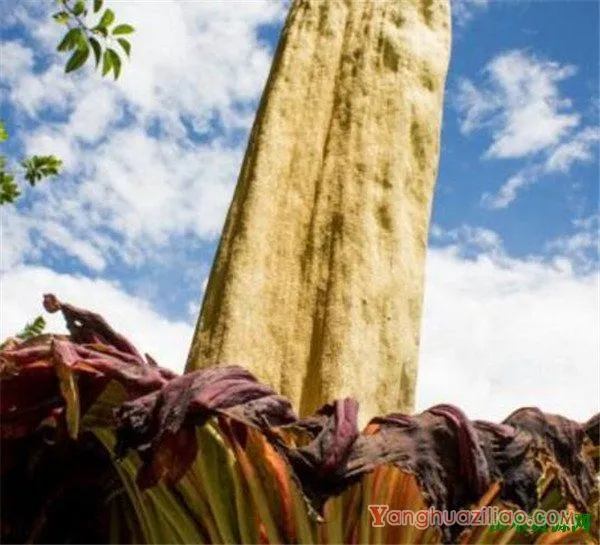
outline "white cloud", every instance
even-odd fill
[[[5,83],[8,81],[8,74],[15,73],[24,73],[32,71],[34,63],[33,56],[33,52],[28,48],[18,41],[7,41],[2,43],[2,69],[0,72],[0,82]]]
[[[14,208],[5,205],[0,207],[0,271],[5,271],[17,265],[22,260],[24,253],[31,252],[32,245],[30,236],[29,225],[29,221],[18,214]]]
[[[460,115],[460,127],[463,134],[468,135],[476,131],[486,131],[492,139],[484,157],[488,159],[529,159],[531,164],[510,177],[496,194],[488,193],[483,195],[482,204],[493,209],[504,208],[514,201],[522,189],[535,184],[542,176],[557,173],[567,174],[575,163],[593,161],[595,144],[600,138],[600,133],[596,127],[582,127],[582,117],[574,108],[572,101],[562,95],[559,84],[576,73],[575,67],[542,60],[522,51],[514,50],[499,55],[485,66],[485,81],[481,85],[465,79],[459,81],[456,102]]]
[[[121,2],[115,9],[119,19],[134,24],[136,31],[132,38],[133,50],[131,62],[126,64],[120,82],[106,86],[135,109],[138,118],[158,118],[175,131],[182,129],[178,117],[188,115],[195,121],[205,120],[216,113],[229,114],[238,101],[254,101],[262,89],[270,64],[270,52],[256,39],[256,30],[259,25],[280,21],[285,13],[280,3],[268,0],[215,2],[187,2],[180,0],[166,0],[162,2],[145,2],[143,10],[138,2]],[[67,57],[60,54],[49,54],[60,39],[63,29],[49,18],[47,12],[27,3],[16,10],[16,18],[25,25],[36,41],[36,55],[55,62],[31,78],[46,83],[46,91],[51,93],[57,86],[65,90],[69,96],[28,97],[29,90],[23,83],[23,78],[31,76],[31,62],[23,63],[20,69],[6,71],[5,78],[14,91],[13,101],[27,96],[28,111],[37,111],[45,105],[60,106],[68,99],[73,104],[91,100],[86,91],[99,86],[99,77],[91,67],[65,78],[62,66]],[[11,57],[30,58],[34,52],[18,44],[20,50]]]
[[[482,11],[489,6],[489,0],[451,0],[452,15],[456,26],[459,28],[463,27],[473,19],[477,13]]]
[[[51,125],[46,125],[33,130],[25,137],[25,145],[24,156],[37,155],[54,155],[60,158],[63,163],[63,170],[62,174],[70,172],[77,166],[78,161],[77,152],[77,143],[73,140],[64,137],[64,133],[58,128]]]
[[[102,254],[91,245],[75,238],[65,227],[56,222],[46,221],[43,225],[43,236],[49,241],[58,246],[65,248],[69,248],[71,254],[79,259],[90,268],[97,271],[102,271],[106,264]],[[33,229],[37,228],[34,224]]]
[[[481,254],[475,261],[460,258],[460,248],[456,245],[441,249],[429,250],[418,389],[419,409],[443,402],[457,404],[471,417],[498,421],[520,406],[537,406],[548,412],[559,413],[582,421],[598,411],[599,349],[598,343],[599,313],[597,280],[596,275],[578,276],[562,263],[541,263],[535,260],[518,260]]]
[[[2,74],[1,79],[3,86],[7,87],[8,93],[4,98],[18,112],[34,118],[42,108],[49,107],[53,108],[55,114],[68,111],[75,98],[76,88],[75,82],[79,80],[65,77],[63,68],[58,65],[52,65],[46,71],[34,72],[34,50],[17,42],[2,42]],[[5,66],[5,54],[9,58]]]
[[[457,85],[458,89],[455,98],[456,105],[461,117],[460,122],[460,129],[463,134],[468,135],[477,130],[490,125],[493,118],[492,114],[496,114],[501,107],[500,98],[491,93],[485,93],[476,86],[472,81],[465,79],[459,79]]]
[[[458,228],[448,230],[444,230],[440,227],[436,225],[432,225],[431,234],[432,238],[439,244],[450,244],[454,245],[462,250],[474,250],[478,253],[483,252],[488,252],[494,255],[503,254],[503,241],[496,231],[464,224]]]
[[[192,301],[188,303],[187,307],[187,311],[188,315],[191,319],[195,321],[198,317],[201,309],[201,301],[204,297],[208,281],[208,277],[205,277],[201,284],[201,288],[200,301]]]
[[[171,321],[159,315],[143,300],[127,294],[116,284],[109,281],[58,273],[43,267],[24,266],[12,269],[2,276],[2,289],[0,335],[2,339],[19,331],[36,316],[42,314],[48,323],[47,332],[66,333],[63,318],[59,314],[50,315],[44,312],[42,306],[42,296],[46,293],[53,293],[60,299],[73,305],[99,313],[120,333],[126,336],[143,353],[148,353],[162,366],[179,372],[183,370],[191,340],[192,326],[184,322]]]
[[[262,89],[270,64],[270,53],[256,41],[255,30],[258,25],[279,20],[284,14],[278,2],[262,0],[253,2],[240,1],[226,2],[148,2],[142,11],[136,3],[126,3],[119,7],[119,16],[124,20],[132,22],[137,28],[131,65],[127,67],[121,86],[128,100],[137,105],[146,117],[157,116],[167,121],[170,113],[173,124],[178,125],[177,115],[188,115],[199,123],[216,113],[229,114],[237,101],[254,101]]]
[[[600,246],[600,215],[596,214],[573,222],[574,226],[574,233],[558,237],[546,244],[546,251],[558,252],[568,258],[573,265],[579,270],[591,273],[597,270],[599,258]]]
[[[173,237],[188,233],[200,240],[211,240],[218,236],[234,187],[243,151],[239,133],[248,130],[269,69],[271,52],[257,39],[258,26],[280,21],[284,13],[281,4],[271,1],[189,2],[172,0],[146,3],[122,2],[115,9],[119,19],[135,25],[132,57],[118,82],[103,80],[89,67],[71,76],[63,75],[64,58],[51,53],[61,36],[61,28],[35,6],[20,6],[13,18],[26,25],[34,39],[35,49],[16,42],[8,42],[12,68],[4,73],[3,85],[8,88],[10,104],[16,115],[36,125],[22,137],[25,154],[56,154],[64,160],[65,170],[59,181],[42,184],[30,197],[30,205],[3,219],[6,231],[15,231],[10,221],[33,228],[34,217],[38,235],[20,249],[23,260],[46,241],[57,244],[88,267],[99,270],[104,266],[95,256],[110,248],[105,260],[131,261],[157,252]],[[49,109],[63,119],[48,125],[39,123],[39,115]],[[188,127],[205,136],[203,141],[190,140]],[[70,233],[72,237],[56,236],[57,224]],[[34,72],[34,59],[45,60]],[[228,144],[231,136],[236,138],[235,148]]]
[[[492,142],[485,155],[491,158],[518,158],[534,154],[560,142],[563,137],[580,122],[580,115],[572,111],[572,103],[562,97],[557,84],[575,74],[574,67],[539,60],[521,51],[509,51],[493,59],[485,68],[486,82],[482,88],[467,80],[460,81],[457,103],[462,116],[461,128],[465,135],[484,127],[493,129]]]
[[[577,275],[563,262],[543,263],[539,261],[511,259],[496,250],[502,243],[492,231],[465,227],[459,235],[493,249],[473,259],[462,258],[462,240],[443,249],[438,248],[429,250],[418,390],[419,410],[440,402],[453,403],[464,409],[470,417],[499,420],[518,407],[532,405],[582,421],[598,410],[598,350],[597,335],[599,323],[597,280],[593,274]],[[157,314],[144,300],[127,294],[115,283],[59,273],[46,268],[25,266],[12,269],[2,277],[1,337],[14,333],[41,311],[41,295],[51,291],[65,301],[101,313],[118,331],[130,338],[141,351],[151,353],[162,365],[179,372],[183,370],[193,330],[190,323],[171,321]],[[62,321],[57,315],[50,315],[48,330],[64,333]],[[188,310],[195,315],[199,307],[191,304]]]
[[[188,316],[192,319],[193,319],[197,318],[201,308],[200,304],[196,302],[189,302],[187,306],[187,310]]]
[[[481,202],[483,206],[492,209],[500,209],[505,208],[517,198],[519,192],[524,188],[532,185],[536,182],[540,169],[536,167],[532,167],[523,169],[512,176],[503,184],[496,194],[486,192],[482,195]]]
[[[581,162],[585,163],[590,162],[594,159],[594,152],[598,150],[597,142],[600,140],[600,128],[596,127],[586,127],[573,136],[571,140],[564,142],[552,149],[548,156],[546,163],[546,168],[547,172],[557,172],[568,173],[572,165],[577,162]]]
[[[2,210],[2,335],[13,333],[41,311],[41,294],[52,291],[64,300],[98,312],[139,347],[170,368],[182,371],[192,333],[191,324],[171,321],[158,314],[144,299],[127,294],[116,282],[58,273],[48,268],[18,265],[25,258],[36,261],[56,244],[94,271],[103,271],[116,257],[129,265],[149,257],[160,266],[159,249],[167,247],[174,237],[189,236],[193,245],[218,235],[231,195],[243,150],[227,144],[230,135],[248,128],[269,68],[269,52],[256,39],[257,26],[282,18],[283,4],[259,0],[251,2],[144,2],[119,2],[117,14],[137,27],[132,60],[118,83],[102,81],[88,70],[69,78],[62,73],[63,58],[51,66],[32,67],[57,43],[60,32],[37,3],[28,2],[16,10],[37,41],[35,51],[18,42],[11,42],[11,65],[2,82],[18,117],[34,122],[46,106],[66,118],[49,128],[41,124],[23,140],[29,153],[56,153],[65,160],[67,174],[58,181],[43,183],[20,210]],[[464,225],[447,233],[438,228],[437,237],[450,248],[430,250],[419,390],[421,408],[443,400],[458,404],[474,417],[500,419],[517,407],[530,404],[582,419],[597,409],[598,316],[596,283],[588,271],[583,275],[576,259],[590,250],[588,234],[594,227],[585,223],[570,237],[552,242],[553,260],[507,258],[500,237],[490,230]],[[492,158],[531,157],[539,161],[536,168],[565,172],[577,161],[589,161],[595,136],[582,125],[571,104],[560,94],[558,86],[574,69],[544,62],[516,51],[489,64],[485,85],[461,82],[463,132],[494,131],[488,154]],[[528,183],[523,176],[499,193],[496,204],[507,206]],[[488,3],[481,0],[473,2],[454,1],[454,16],[467,18]],[[207,140],[191,142],[182,118]],[[60,319],[53,315],[50,328],[61,332]],[[191,302],[187,308],[191,318],[200,308]]]
[[[93,89],[87,94],[84,100],[78,102],[73,112],[70,117],[67,125],[64,129],[64,134],[68,135],[72,138],[77,138],[88,144],[94,144],[99,139],[106,135],[106,133],[112,123],[118,120],[122,113],[122,109],[118,103],[115,103],[114,93],[106,84]]]
[[[241,150],[226,148],[215,139],[210,145],[194,146],[156,140],[137,130],[123,130],[113,135],[111,139],[97,149],[93,174],[82,182],[79,188],[79,201],[82,206],[86,205],[95,207],[99,213],[96,225],[92,224],[92,228],[110,227],[128,240],[142,240],[160,244],[165,243],[170,235],[191,232],[200,238],[209,239],[218,235],[236,180],[237,169],[241,159]]]

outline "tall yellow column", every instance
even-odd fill
[[[353,396],[361,403],[360,423],[377,414],[414,409],[428,224],[437,171],[444,86],[450,51],[450,10],[448,0],[296,0],[291,7],[261,102],[209,281],[187,364],[187,371],[215,364],[241,364],[291,400],[302,415],[337,397]]]

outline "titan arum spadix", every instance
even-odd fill
[[[450,54],[450,8],[447,0],[295,0],[290,9],[261,102],[208,284],[187,364],[188,371],[216,364],[240,364],[290,400],[301,415],[309,414],[328,401],[350,395],[359,401],[361,423],[375,415],[399,411],[411,413],[414,408],[428,226],[438,163],[444,86]]]

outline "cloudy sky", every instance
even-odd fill
[[[65,165],[63,176],[27,192],[16,207],[2,206],[1,337],[13,334],[41,311],[41,294],[52,291],[64,300],[99,312],[165,367],[182,370],[219,235],[236,180],[250,128],[286,11],[285,4],[270,0],[107,0],[120,18],[137,26],[132,59],[118,83],[103,80],[89,67],[71,76],[63,75],[64,60],[54,52],[62,31],[50,18],[52,0],[15,0],[1,3],[0,112],[12,137],[3,149],[13,163],[27,153],[60,155]],[[598,40],[600,3],[596,0],[458,0],[453,4],[454,40],[445,105],[441,162],[430,235],[418,396],[420,409],[442,401],[458,404],[473,418],[501,419],[517,407],[533,405],[583,421],[599,410],[598,161],[600,96]],[[51,316],[50,329],[62,332],[61,320]]]

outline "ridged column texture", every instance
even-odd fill
[[[450,52],[450,9],[448,0],[296,0],[291,6],[260,105],[206,291],[187,364],[187,371],[216,364],[240,363],[292,401],[301,416],[336,398],[351,396],[359,400],[361,424],[376,414],[414,410],[428,225],[438,163],[444,87]]]

